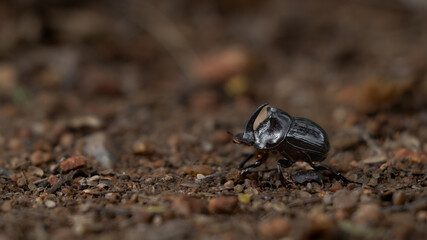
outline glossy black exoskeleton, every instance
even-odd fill
[[[276,151],[284,158],[277,161],[277,171],[283,185],[286,185],[286,181],[282,173],[282,168],[287,168],[291,166],[297,161],[306,161],[315,171],[326,170],[346,183],[353,182],[346,178],[340,173],[326,166],[319,163],[326,159],[330,147],[327,135],[323,129],[316,123],[306,118],[292,117],[287,113],[277,108],[271,107],[266,102],[257,108],[247,122],[244,132],[234,136],[234,142],[250,146],[254,146],[256,150],[254,154],[249,155],[239,166],[241,175],[245,175],[250,170],[263,164],[267,159],[270,152]],[[256,157],[256,162],[246,167],[243,166],[254,156]]]

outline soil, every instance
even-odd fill
[[[291,1],[133,1],[44,1],[2,1],[0,7],[0,239],[11,239],[291,239],[425,239],[427,231],[427,5],[422,1]],[[243,131],[246,121],[257,106],[265,102],[296,116],[309,118],[323,127],[328,134],[331,146],[327,159],[322,162],[356,183],[346,184],[326,171],[314,172],[305,162],[299,161],[283,172],[290,186],[283,187],[275,170],[279,156],[273,154],[264,164],[242,177],[236,167],[255,149],[232,142],[232,135]]]

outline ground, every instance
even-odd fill
[[[163,1],[104,1],[43,1],[0,2],[0,239],[242,239],[423,239],[427,232],[427,70],[427,6],[421,1],[306,1]],[[291,181],[312,169],[300,161],[283,172],[290,185],[282,187],[276,172],[267,170],[275,167],[278,156],[273,154],[266,163],[245,176],[240,176],[237,166],[254,148],[233,143],[231,135],[243,131],[246,121],[257,106],[266,102],[293,115],[309,118],[323,127],[328,134],[331,146],[327,159],[322,163],[340,172],[355,183],[346,184],[324,171],[321,183]]]

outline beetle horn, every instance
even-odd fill
[[[245,130],[243,134],[243,138],[246,139],[250,140],[254,140],[254,131],[253,126],[255,121],[257,117],[261,111],[268,103],[263,103],[265,104],[260,105],[251,116],[246,124]]]

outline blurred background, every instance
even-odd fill
[[[343,2],[334,0],[280,1],[243,1],[239,0],[199,1],[85,1],[20,0],[0,2],[0,104],[2,115],[12,117],[29,116],[33,119],[55,119],[79,114],[94,113],[108,119],[138,112],[141,107],[160,109],[166,113],[157,116],[167,116],[169,111],[197,111],[226,118],[235,111],[247,114],[260,103],[268,102],[293,114],[305,116],[327,124],[332,115],[339,119],[347,118],[350,110],[370,114],[383,110],[421,110],[425,104],[427,57],[427,4],[421,0],[402,1],[398,0],[354,0]]]
[[[97,239],[138,239],[213,239],[212,232],[220,239],[272,239],[286,236],[290,239],[421,239],[426,235],[427,93],[427,0],[185,0],[177,1],[155,0],[60,0],[2,0],[0,7],[0,239],[77,239],[88,236]],[[241,132],[250,114],[263,102],[287,111],[293,116],[302,116],[313,120],[325,129],[331,142],[331,151],[324,163],[352,180],[363,183],[363,187],[350,183],[347,187],[329,177],[321,186],[315,182],[283,189],[275,173],[261,170],[243,179],[236,168],[242,159],[255,151],[233,143],[229,132]],[[272,156],[264,169],[277,167]],[[297,164],[289,171],[306,169],[307,165]]]

